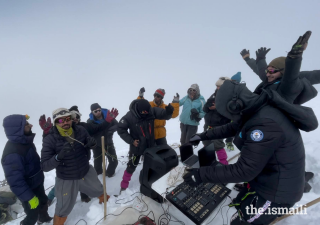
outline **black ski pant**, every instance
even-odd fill
[[[155,144],[158,145],[163,145],[167,144],[167,142],[166,137],[162,137],[164,138],[157,139],[155,140]]]
[[[231,217],[230,225],[265,225],[269,224],[273,221],[278,217],[284,215],[282,214],[288,210],[289,213],[289,208],[295,204],[281,204],[272,202],[267,200],[263,198],[258,194],[257,194],[253,188],[249,189],[245,187],[239,193],[232,203],[238,211]],[[259,214],[259,208],[262,209]]]
[[[116,152],[113,144],[111,144],[107,146],[106,145],[105,149],[108,154],[107,155],[108,165],[106,170],[106,174],[107,176],[111,176],[114,174],[118,164]],[[94,163],[94,168],[99,176],[100,173],[101,175],[103,171],[102,168],[102,148],[100,147],[96,147],[98,148],[93,149]]]
[[[47,212],[48,208],[47,201],[48,199],[46,194],[45,193],[44,187],[43,184],[39,185],[39,186],[32,190],[35,195],[36,196],[37,196],[39,200],[39,204],[37,208],[33,209],[31,209],[28,201],[22,203],[23,208],[26,215],[25,219],[20,223],[23,225],[35,225],[38,219],[41,223],[42,222],[50,217],[49,216]]]
[[[180,122],[181,136],[181,140],[180,138],[181,145],[182,145],[189,142],[189,141],[192,136],[192,135],[196,134],[197,130],[198,130],[198,126],[188,125],[181,123]]]

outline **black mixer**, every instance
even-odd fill
[[[231,190],[221,184],[206,183],[202,183],[195,188],[190,186],[184,182],[183,182],[168,194],[166,195],[166,199],[170,201],[174,205],[191,220],[198,225],[202,223],[215,209],[219,204],[223,200],[228,196]]]

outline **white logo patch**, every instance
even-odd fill
[[[263,139],[264,135],[262,131],[260,130],[254,130],[253,132],[252,130],[251,136],[250,134],[252,140],[255,141],[261,141]]]

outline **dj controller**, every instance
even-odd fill
[[[208,217],[215,209],[229,194],[232,191],[226,187],[222,184],[202,183],[196,187],[190,187],[187,183],[183,182],[168,194],[166,195],[166,199],[168,200],[191,220],[196,224],[199,225],[207,219]]]

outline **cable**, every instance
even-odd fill
[[[160,225],[169,225],[170,221],[175,222],[177,222],[183,225],[184,225],[186,224],[182,221],[176,221],[171,219],[171,215],[168,212],[169,208],[169,204],[167,209],[166,211],[163,207],[164,202],[160,204],[164,212],[164,213],[159,216],[158,223]],[[168,222],[165,224],[161,221],[164,219],[166,219]],[[168,193],[166,189],[166,192],[162,193],[161,196]],[[163,215],[167,217],[166,218],[162,218],[161,220],[161,218]],[[171,187],[167,188],[168,189]],[[163,198],[165,199],[164,196]]]
[[[81,220],[84,221],[87,225],[87,221],[83,220],[85,219],[81,219],[74,225],[77,225]]]
[[[113,214],[108,214],[99,220],[95,225],[96,225],[102,220],[108,216],[110,215],[117,216],[121,215],[124,211],[131,208],[133,209],[133,207],[131,206],[126,208],[123,211],[117,215]],[[141,195],[141,200],[147,207],[147,209],[143,211],[140,212],[144,212],[148,211],[148,206],[145,201],[144,201],[142,197],[143,197],[143,194],[140,192],[135,192],[135,193],[131,195],[131,196],[135,194],[140,193]],[[120,199],[116,201],[116,204],[125,204],[134,200],[137,196],[135,198],[127,202],[123,203],[117,203],[117,201],[122,200],[124,199]],[[139,197],[138,199],[140,200]]]
[[[210,222],[206,223],[209,224],[216,218],[216,217],[220,211],[222,207],[222,206],[225,202],[227,199],[226,197],[225,199],[221,205],[217,213]]]
[[[154,223],[155,221],[155,216],[153,211],[150,211],[147,215],[143,215],[143,214],[138,217],[138,221],[139,221],[141,216],[143,216],[147,217],[151,219],[151,218],[147,216],[152,212],[154,220],[153,218]]]

